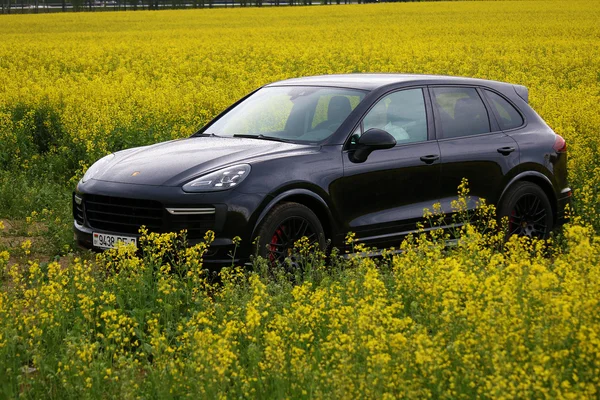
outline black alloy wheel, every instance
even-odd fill
[[[538,186],[530,182],[519,182],[509,189],[502,202],[499,211],[499,217],[508,217],[508,223],[506,235],[507,238],[513,235],[524,236],[532,238],[545,239],[548,237],[553,228],[553,211],[550,203],[544,191]]]
[[[325,245],[324,232],[321,224],[317,216],[307,207],[298,203],[282,203],[274,207],[265,218],[258,231],[258,254],[266,259],[273,265],[279,265],[283,263],[286,258],[293,255],[294,244],[303,237],[306,237],[311,245],[318,243],[319,248],[324,249]]]

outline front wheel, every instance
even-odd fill
[[[325,250],[325,239],[323,227],[317,216],[307,207],[298,203],[289,202],[276,205],[267,215],[261,224],[258,230],[258,255],[262,256],[273,264],[280,264],[284,261],[286,257],[291,256],[294,247],[294,243],[304,237],[306,237],[311,245],[317,243],[319,248]]]
[[[536,184],[529,182],[519,182],[510,188],[505,195],[498,210],[498,218],[508,217],[508,225],[506,235],[507,238],[513,235],[524,236],[535,238],[544,239],[548,237],[553,228],[553,212],[552,207],[544,191]]]

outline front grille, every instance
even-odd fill
[[[163,233],[170,232],[178,232],[184,229],[188,231],[187,235],[188,239],[198,239],[203,237],[207,230],[214,230],[215,220],[215,214],[205,214],[173,215],[167,212],[163,205],[159,201],[131,199],[107,196],[86,194],[83,201],[85,216],[90,227],[98,229],[127,234],[137,234],[142,224],[151,232]],[[81,213],[82,223],[84,212],[82,208]]]
[[[137,234],[142,225],[146,226],[149,231],[162,232],[163,225],[164,209],[161,203],[156,201],[131,199],[97,195],[85,195],[84,203],[85,205],[85,212],[89,225],[94,228],[122,233]]]

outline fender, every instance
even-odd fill
[[[550,179],[545,175],[540,172],[536,171],[526,171],[518,174],[510,180],[503,190],[498,200],[498,205],[500,204],[507,190],[515,183],[525,177],[532,176],[538,178],[540,178],[546,182],[552,190],[552,192],[555,192],[554,187]],[[553,199],[548,199],[551,200]]]
[[[310,197],[316,200],[322,204],[327,212],[328,222],[332,223],[333,221],[331,213],[328,205],[326,201],[320,196],[314,192],[306,189],[296,188],[281,193],[272,199],[264,208],[257,219],[252,232],[252,237],[254,237],[257,228],[268,213],[274,206],[283,200],[289,197],[296,195],[305,195]]]

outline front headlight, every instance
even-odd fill
[[[102,169],[114,158],[114,154],[109,154],[96,162],[87,170],[82,179],[82,183],[84,183],[98,174],[98,172],[102,172]]]
[[[240,164],[213,172],[195,179],[184,185],[183,185],[182,189],[187,192],[202,192],[226,190],[234,187],[241,183],[249,174],[251,169],[250,165],[246,164]]]

